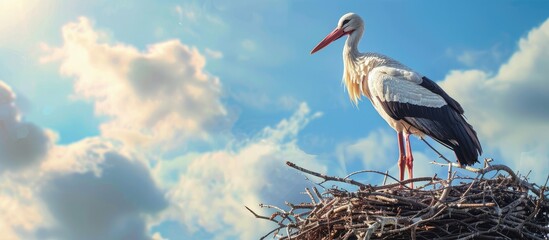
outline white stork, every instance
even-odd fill
[[[395,60],[383,55],[375,53],[361,53],[356,49],[364,31],[364,23],[359,15],[352,13],[347,13],[341,17],[336,28],[317,45],[310,53],[313,54],[343,36],[348,35],[343,50],[343,59],[344,67],[343,80],[350,98],[356,105],[362,94],[367,97],[381,116],[397,133],[399,149],[399,169],[400,181],[404,180],[404,170],[408,169],[409,178],[413,178],[413,158],[409,138],[410,133],[421,137],[427,135],[454,151],[459,164],[466,165],[471,165],[478,161],[478,156],[483,152],[476,134],[472,126],[466,122],[463,115],[464,111],[460,104],[451,97],[433,81],[409,68]],[[406,142],[406,150],[403,142]]]

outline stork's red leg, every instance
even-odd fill
[[[405,151],[402,132],[397,132],[397,136],[399,148],[399,158],[398,162],[399,170],[400,181],[403,181],[404,179],[404,173],[406,165],[405,161]]]
[[[411,135],[407,133],[405,134],[406,150],[406,166],[408,169],[408,176],[410,179],[413,178],[413,158],[411,146],[409,136]],[[411,183],[411,187],[413,188],[413,183]]]

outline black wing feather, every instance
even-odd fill
[[[466,121],[456,108],[450,105],[445,105],[439,108],[422,106],[406,103],[391,101],[384,102],[379,97],[378,99],[387,114],[395,120],[402,120],[431,137],[443,145],[451,149],[455,152],[460,164],[469,165],[473,164],[478,161],[478,156],[483,153],[475,131]],[[460,108],[459,104],[455,106]]]
[[[423,78],[422,76],[422,81],[419,85],[440,96],[453,108],[460,114],[464,114],[464,111],[460,104],[446,93],[444,90],[433,81],[428,78],[424,76]]]

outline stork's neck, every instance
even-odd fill
[[[363,28],[359,28],[349,35],[345,43],[343,50],[343,61],[344,65],[343,82],[347,89],[351,101],[357,104],[361,96],[362,90],[361,92],[362,80],[365,74],[362,70],[360,65],[363,60],[362,55],[358,50],[358,44],[362,36],[363,32]]]
[[[343,57],[346,58],[355,59],[362,54],[358,51],[358,44],[361,38],[363,33],[363,29],[358,29],[349,35],[345,43],[343,50]]]

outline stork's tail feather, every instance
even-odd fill
[[[449,144],[455,153],[459,163],[463,165],[471,165],[478,162],[478,157],[482,152],[482,148],[478,139],[476,132],[471,125],[467,123],[465,119],[460,115],[460,120],[458,124],[454,127],[455,135],[456,139]]]

